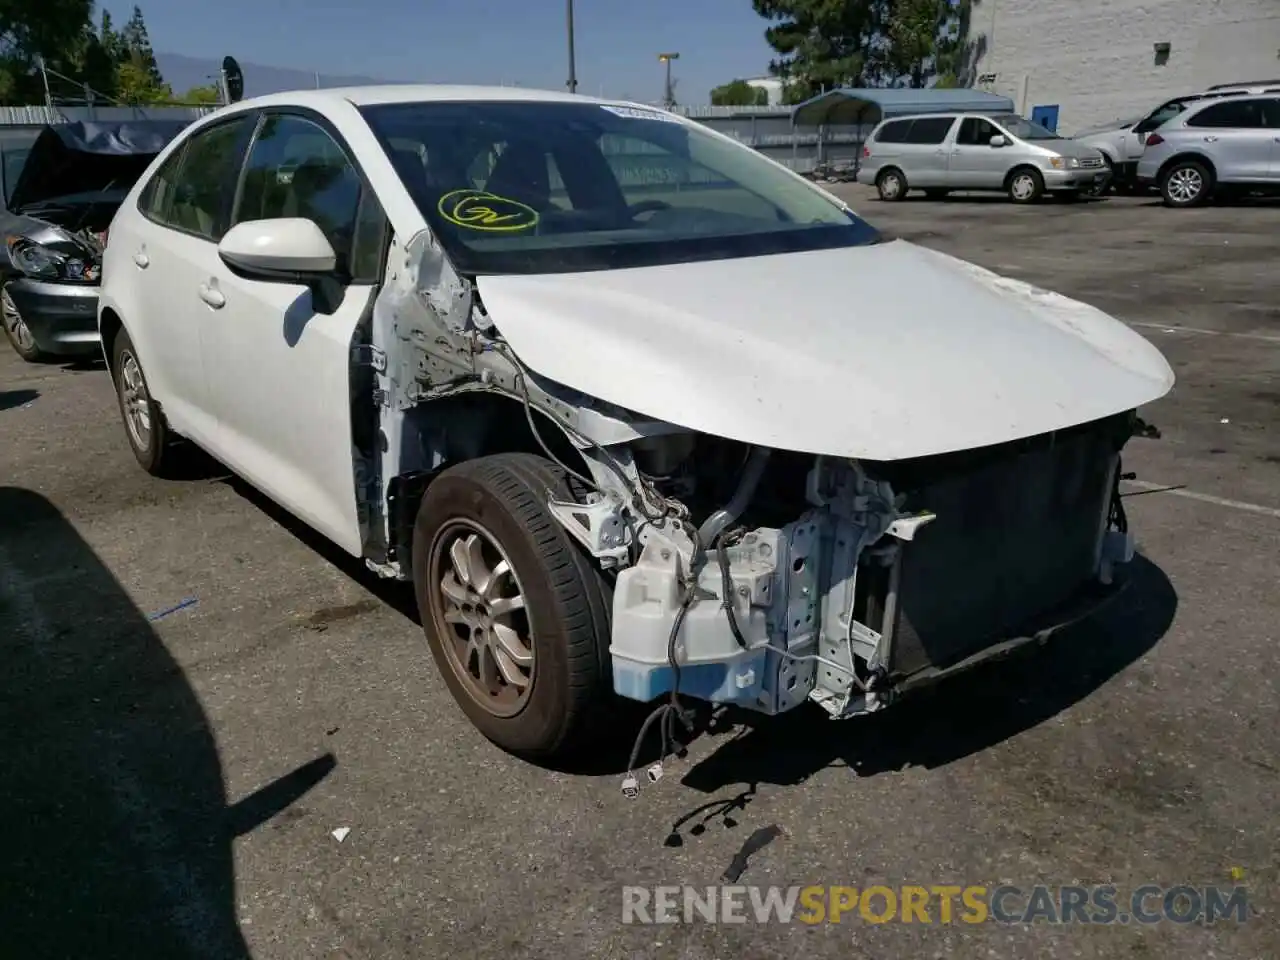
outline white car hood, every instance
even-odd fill
[[[1153,401],[1170,391],[1174,373],[1156,348],[1125,325],[1093,308],[903,240],[863,247],[576,274],[479,276],[477,287],[491,320],[524,363],[541,376],[631,411],[697,431],[778,449],[875,460],[894,460],[985,446],[1080,424]]]

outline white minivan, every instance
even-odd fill
[[[882,200],[902,200],[909,190],[923,190],[927,197],[941,197],[954,190],[1006,192],[1015,203],[1032,203],[1048,192],[1071,198],[1102,188],[1109,176],[1103,156],[1098,150],[1063,137],[1014,113],[989,115],[949,112],[888,119],[877,126],[865,143],[857,176],[858,182],[876,187]]]

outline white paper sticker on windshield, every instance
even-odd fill
[[[603,109],[617,116],[631,119],[650,120],[673,123],[680,123],[679,118],[669,113],[653,110],[647,110],[629,107],[602,105]]]

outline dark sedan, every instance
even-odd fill
[[[102,254],[111,220],[128,191],[167,143],[188,123],[184,121],[135,120],[124,122],[73,122],[46,126],[30,142],[4,145],[4,210],[0,214],[0,323],[9,342],[23,359],[33,362],[59,357],[99,353],[96,313]]]

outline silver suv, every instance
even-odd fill
[[[865,143],[857,177],[858,182],[876,187],[882,200],[901,200],[909,189],[921,189],[929,197],[940,197],[952,190],[989,190],[1006,192],[1014,202],[1031,203],[1048,191],[1071,196],[1102,187],[1109,178],[1102,154],[1090,146],[1066,139],[1016,114],[993,114],[943,113],[891,119],[879,124]]]
[[[1148,135],[1137,173],[1138,183],[1157,186],[1167,207],[1186,207],[1201,204],[1222,190],[1280,190],[1280,93],[1267,96],[1243,96],[1197,104],[1173,118]]]

